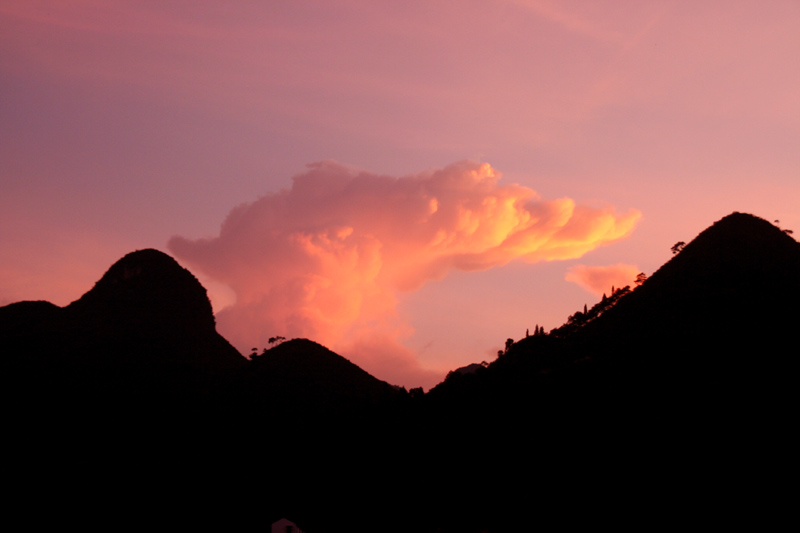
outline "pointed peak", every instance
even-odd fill
[[[774,223],[754,215],[746,213],[734,212],[716,222],[705,231],[707,232],[711,230],[717,231],[721,231],[725,230],[738,232],[744,234],[758,232],[775,235],[783,234],[785,237],[787,232],[779,227],[777,219]]]
[[[717,228],[729,226],[735,227],[740,229],[745,227],[758,228],[765,230],[772,230],[779,229],[774,224],[762,218],[751,214],[738,212],[733,212],[713,224],[711,228],[717,227]]]
[[[726,287],[738,287],[745,283],[743,290],[765,290],[770,287],[796,283],[796,275],[800,268],[800,244],[773,223],[750,214],[735,212],[717,221],[684,246],[678,253],[650,277],[648,282],[635,292],[641,296],[647,292],[664,289],[675,295],[679,293],[706,293],[717,287],[721,292]]]
[[[704,248],[708,250],[724,251],[737,257],[742,255],[769,251],[798,245],[796,241],[780,228],[766,220],[750,214],[735,212],[724,217],[702,232],[691,242],[685,247],[684,252],[689,251],[689,248]]]

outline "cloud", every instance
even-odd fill
[[[619,288],[624,286],[633,284],[637,275],[640,271],[636,265],[620,264],[616,265],[602,266],[594,266],[578,265],[571,267],[565,277],[565,280],[576,283],[588,291],[599,296],[605,293],[610,295],[612,286]]]
[[[399,295],[445,277],[454,270],[477,271],[500,266],[516,259],[534,262],[578,258],[592,249],[628,236],[641,215],[637,210],[619,216],[611,210],[580,206],[568,197],[544,202],[532,189],[515,184],[499,185],[500,176],[490,165],[464,161],[445,168],[399,178],[359,171],[328,161],[309,165],[306,172],[294,177],[292,187],[235,208],[226,218],[217,237],[193,240],[175,236],[169,242],[170,252],[207,276],[232,288],[237,301],[217,314],[220,331],[241,350],[266,345],[269,336],[307,337],[336,350],[383,379],[415,387],[414,376],[430,384],[431,369],[424,369],[402,344],[414,331],[396,310]]]

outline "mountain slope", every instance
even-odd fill
[[[800,320],[800,244],[772,224],[752,215],[733,213],[708,228],[639,287],[619,299],[614,306],[589,323],[574,325],[567,334],[529,337],[514,344],[511,349],[476,377],[451,377],[452,384],[442,384],[430,396],[448,402],[489,405],[476,398],[502,398],[510,402],[523,402],[540,411],[545,402],[557,409],[566,405],[590,407],[610,398],[630,410],[639,402],[668,404],[673,401],[687,408],[690,402],[730,396],[747,389],[749,398],[787,392],[786,377],[794,374],[795,360],[787,354],[796,343],[796,326]]]
[[[114,397],[114,405],[162,401],[166,396],[187,401],[213,385],[219,374],[244,366],[247,361],[223,338],[216,332],[213,314],[205,290],[195,278],[170,257],[155,250],[141,250],[127,255],[112,266],[93,288],[78,300],[63,308],[44,302],[21,302],[0,308],[0,341],[6,349],[3,363],[17,397],[31,397],[43,402],[57,398],[66,403],[81,398],[98,408]]]
[[[304,338],[288,341],[248,361],[216,332],[214,316],[206,292],[196,278],[169,256],[155,250],[140,250],[127,255],[112,265],[89,292],[62,309],[47,302],[21,302],[0,308],[0,341],[5,348],[4,365],[16,398],[34,398],[45,403],[81,401],[89,409],[116,409],[122,406],[141,408],[142,403],[170,407],[177,402],[196,412],[208,409],[233,414],[239,419],[251,415],[288,420],[301,413],[305,416],[340,415],[375,407],[398,396],[398,391],[333,352]]]
[[[455,514],[468,524],[493,523],[497,516],[510,517],[513,524],[529,523],[545,493],[582,511],[596,505],[611,513],[615,522],[633,507],[644,509],[648,517],[680,516],[684,508],[696,507],[695,513],[709,517],[739,516],[739,509],[757,510],[758,520],[785,501],[784,489],[773,483],[776,473],[791,471],[798,442],[791,422],[797,419],[796,353],[800,306],[800,245],[779,229],[758,217],[734,213],[708,228],[640,286],[618,300],[617,304],[589,322],[576,321],[559,333],[523,338],[486,368],[471,374],[454,374],[427,394],[418,430],[455,462],[470,465],[469,470],[448,465],[440,473],[451,493],[468,501],[476,487],[492,487],[479,508],[461,506]],[[721,510],[708,510],[709,495],[725,504]],[[512,480],[523,480],[530,486],[518,491]]]
[[[794,370],[794,359],[786,356],[790,346],[796,345],[795,329],[800,317],[800,244],[765,220],[747,214],[735,213],[722,219],[703,232],[638,288],[624,298],[602,318],[588,325],[577,337],[586,341],[593,339],[604,346],[606,352],[615,352],[631,361],[639,355],[648,356],[650,369],[687,383],[693,376],[699,379],[698,385],[711,381],[720,386],[743,380],[752,386],[765,387],[770,379],[777,385],[785,376],[785,372]]]
[[[73,321],[81,325],[91,337],[87,348],[122,351],[165,362],[194,366],[198,371],[217,372],[227,368],[241,367],[246,361],[233,347],[216,332],[214,315],[206,291],[195,277],[169,256],[156,250],[148,249],[128,254],[113,265],[91,290],[65,308]]]
[[[699,333],[705,322],[733,335],[748,332],[735,329],[750,322],[762,326],[772,323],[782,323],[795,312],[797,298],[800,293],[800,244],[767,221],[751,215],[735,213],[722,219],[703,232],[656,272],[640,287],[617,305],[610,315],[620,317],[613,320],[643,325],[652,321],[650,328],[657,329],[661,321],[680,327],[675,331],[678,335],[687,326]],[[720,337],[719,333],[709,331],[709,335]]]
[[[341,356],[314,342],[306,339],[294,339],[282,343],[253,358],[247,367],[240,372],[221,393],[255,416],[274,419],[283,423],[298,417],[328,417],[332,415],[347,417],[367,409],[376,409],[400,394],[394,387],[376,378]]]

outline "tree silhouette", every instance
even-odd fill
[[[646,281],[647,277],[646,273],[640,272],[636,277],[635,282],[637,285],[641,285]]]
[[[680,241],[671,247],[672,254],[675,255],[680,252],[682,251],[686,244],[684,241]]]
[[[414,388],[411,388],[408,393],[411,398],[420,398],[424,396],[424,391],[422,387],[418,387]]]
[[[510,349],[513,344],[514,344],[514,340],[512,338],[508,338],[505,343],[505,352],[507,353]]]

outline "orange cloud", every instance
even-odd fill
[[[633,285],[636,277],[640,271],[638,267],[634,265],[620,264],[615,265],[603,266],[593,266],[577,265],[570,268],[564,280],[576,283],[588,291],[598,296],[604,294],[610,294],[612,286],[619,288],[628,285]]]
[[[269,336],[306,337],[331,347],[386,380],[429,375],[401,343],[414,331],[396,312],[397,297],[403,292],[412,291],[455,270],[472,271],[489,269],[519,258],[531,262],[576,258],[599,246],[625,237],[632,231],[641,214],[635,210],[620,216],[611,210],[579,206],[569,198],[543,202],[532,189],[515,184],[499,185],[500,176],[490,165],[463,161],[438,170],[397,178],[356,171],[331,161],[309,165],[307,172],[294,177],[292,187],[235,208],[224,221],[218,237],[193,241],[177,236],[169,241],[170,252],[211,278],[232,288],[237,301],[217,314],[220,331],[242,350],[265,345]],[[391,372],[377,345],[397,363],[397,372]]]

